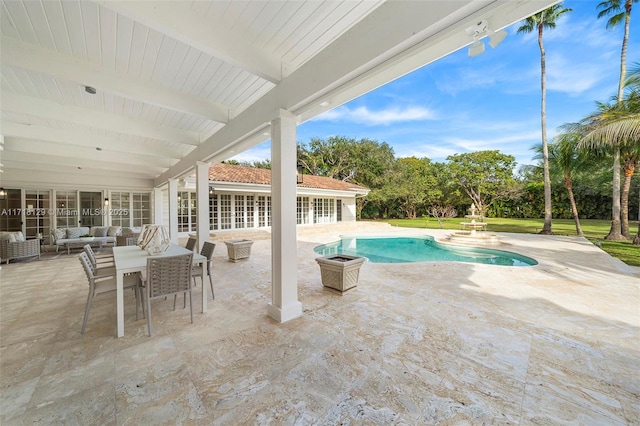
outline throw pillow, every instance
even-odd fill
[[[119,235],[121,231],[121,227],[119,226],[110,226],[108,229],[107,236],[115,236]]]
[[[66,228],[56,228],[58,229],[54,229],[54,237],[56,241],[60,239],[65,239],[66,237]]]
[[[23,231],[18,231],[14,233],[15,237],[15,241],[18,242],[24,242],[25,240],[25,238],[22,232]]]
[[[71,228],[67,228],[67,233],[66,237],[69,239],[75,239],[80,237],[88,233],[88,229],[81,227],[75,227]]]
[[[95,227],[91,230],[95,232],[94,233],[93,235],[97,237],[106,237],[108,232],[109,227]]]
[[[96,229],[95,227],[91,227],[89,232],[89,236],[95,237]]]

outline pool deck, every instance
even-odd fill
[[[363,264],[358,288],[342,296],[323,290],[313,247],[336,240],[340,234],[431,235],[443,239],[450,231],[397,228],[366,224],[300,228],[298,236],[298,283],[304,316],[280,325],[266,315],[271,289],[270,241],[267,234],[246,234],[254,240],[249,260],[236,263],[227,261],[224,233],[217,235],[214,260],[216,300],[209,300],[207,314],[200,314],[200,283],[194,293],[194,324],[189,323],[189,309],[172,311],[172,302],[157,301],[153,306],[154,336],[149,339],[145,320],[135,321],[133,294],[125,296],[125,338],[115,339],[115,296],[107,295],[95,298],[85,336],[79,333],[88,285],[75,254],[47,253],[41,261],[20,261],[0,268],[0,424],[8,424],[272,424],[380,424],[552,424],[629,425],[640,424],[640,269],[624,265],[582,238],[499,233],[502,244],[492,247],[534,257],[540,264],[529,267],[510,267],[465,263]]]

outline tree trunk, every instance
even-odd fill
[[[635,171],[635,161],[629,159],[625,160],[623,168],[624,172],[624,180],[622,189],[621,204],[621,234],[627,239],[631,239],[629,224],[629,196],[631,181]]]
[[[566,188],[567,188],[569,198],[572,212],[576,228],[577,236],[584,236],[580,223],[579,216],[572,187],[572,181],[571,177],[566,175],[564,179]]]
[[[616,146],[615,151],[613,169],[613,191],[612,218],[611,229],[605,239],[618,241],[626,239],[622,233],[621,226],[621,207],[620,203],[621,199],[620,178],[620,149]],[[632,0],[625,0],[625,23],[623,41],[621,51],[620,71],[619,80],[619,84],[617,96],[617,102],[622,102],[624,91],[624,85],[626,77],[626,59],[630,21],[630,16],[632,4]]]
[[[621,196],[620,173],[620,150],[618,146],[615,149],[613,169],[613,191],[612,214],[612,221],[609,233],[604,240],[623,241],[626,239],[621,232]]]
[[[633,241],[633,244],[639,246],[640,246],[640,220],[638,223],[638,230],[636,235]]]
[[[543,23],[538,24],[538,39],[541,55],[541,127],[542,139],[543,161],[544,189],[544,224],[540,234],[552,234],[552,217],[551,194],[551,185],[549,165],[549,158],[546,129],[546,61],[543,40]]]

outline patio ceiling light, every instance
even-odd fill
[[[473,36],[474,41],[468,49],[468,56],[477,56],[483,53],[485,49],[484,44],[481,39],[487,36],[489,37],[489,45],[493,48],[495,48],[503,41],[507,34],[505,30],[493,31],[486,20],[481,20],[473,26],[466,28],[465,32],[470,36]]]
[[[89,86],[85,86],[85,91],[90,94],[95,95],[96,93],[96,89],[93,87]]]

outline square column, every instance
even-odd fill
[[[204,241],[209,241],[210,235],[209,194],[209,163],[201,162],[196,162],[196,187],[197,205],[196,209],[197,235],[197,241],[198,253],[202,247]]]
[[[168,179],[168,195],[169,207],[168,211],[169,221],[169,232],[172,243],[178,243],[178,200],[177,196],[178,188],[178,183],[177,179]]]
[[[164,224],[165,222],[163,216],[163,199],[162,192],[161,188],[156,187],[153,191],[154,198],[153,205],[154,206],[152,223],[157,224]]]
[[[296,132],[296,117],[287,111],[281,109],[278,117],[271,122],[271,151],[272,173],[271,187],[272,207],[272,237],[271,241],[272,255],[272,301],[268,306],[268,315],[277,321],[284,322],[293,319],[302,315],[302,305],[298,300],[297,275],[296,196],[297,171],[296,164],[297,151]]]

